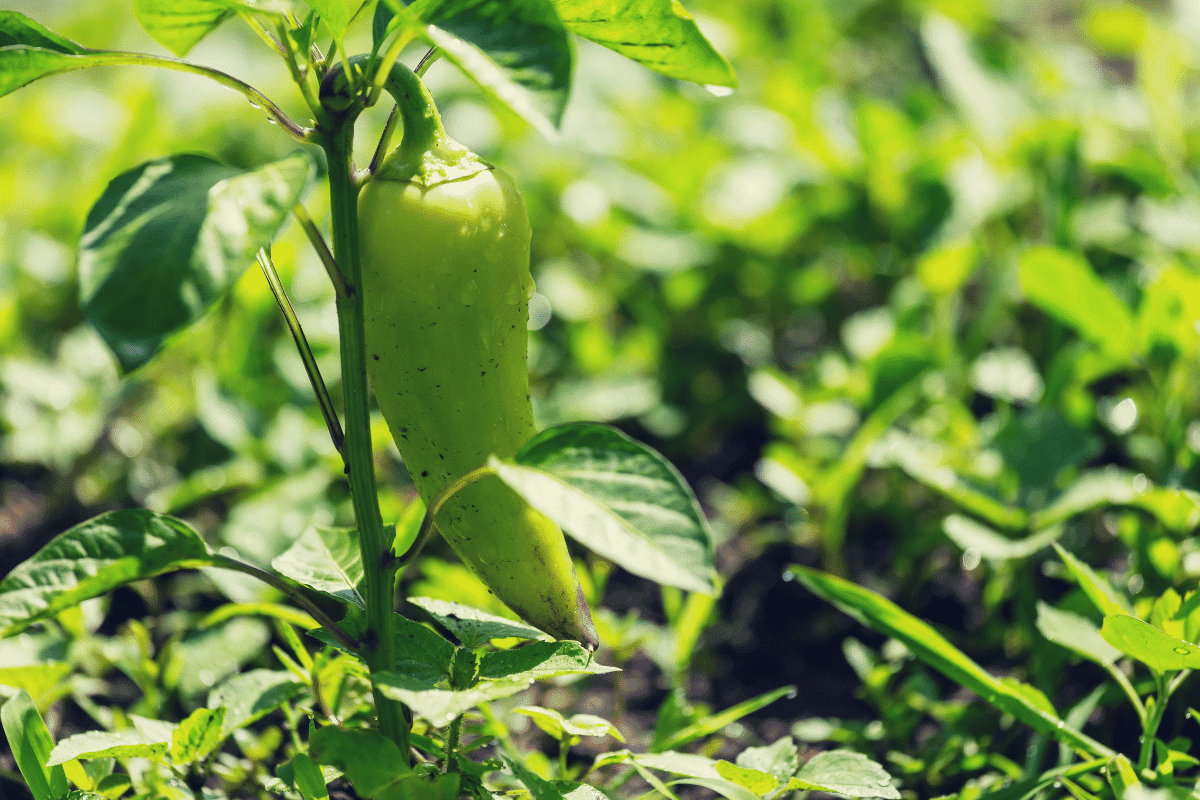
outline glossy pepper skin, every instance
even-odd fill
[[[485,463],[489,455],[510,458],[534,433],[527,369],[527,299],[532,290],[529,263],[530,230],[525,206],[511,179],[445,136],[427,93],[414,76],[409,91],[422,97],[404,115],[404,140],[360,191],[359,200],[360,257],[368,372],[379,406],[422,498],[429,506],[448,485]],[[437,527],[457,554],[507,606],[528,622],[560,639],[574,639],[595,648],[596,632],[561,530],[493,475],[461,488],[444,503],[436,519]],[[423,127],[432,129],[423,143],[413,144]]]

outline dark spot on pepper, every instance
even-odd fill
[[[421,472],[421,476],[424,477],[428,477],[428,470],[424,470]]]
[[[374,360],[378,361],[380,360],[380,356],[379,356],[376,354],[372,356]]]

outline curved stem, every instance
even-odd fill
[[[1142,739],[1137,768],[1139,773],[1149,767],[1158,729],[1164,716],[1169,694],[1166,675],[1155,675],[1155,679],[1157,691],[1152,709],[1149,714],[1149,718],[1143,727]]]
[[[82,60],[100,59],[95,65],[127,65],[150,66],[200,75],[208,78],[247,97],[254,105],[262,108],[270,118],[277,122],[295,138],[300,141],[310,141],[314,130],[301,126],[289,117],[267,96],[247,83],[226,73],[176,58],[118,51],[98,51],[87,51],[79,56],[63,56],[67,58],[78,58]],[[83,63],[79,68],[92,65]]]
[[[302,205],[298,204],[292,208],[293,213],[310,242],[317,253],[334,287],[336,296],[340,298],[348,295],[349,291],[344,278],[327,244],[315,224]]]
[[[346,433],[345,461],[363,558],[368,639],[364,655],[371,673],[395,668],[396,652],[393,617],[394,560],[390,557],[390,542],[386,541],[378,501],[371,443],[362,297],[359,292],[360,276],[356,186],[354,182],[352,160],[353,124],[359,107],[355,106],[335,119],[323,144],[328,160],[334,257],[346,280],[347,295],[337,299]],[[407,761],[409,749],[409,730],[400,704],[377,692],[375,698],[380,731],[396,743]]]
[[[1144,727],[1147,721],[1145,707],[1132,684],[1126,675],[1117,668],[1115,664],[1106,664],[1105,668],[1122,689],[1134,707],[1138,717],[1139,723]]]
[[[264,249],[260,249],[257,258],[292,335],[315,393],[330,436],[337,451],[344,454],[344,438],[337,412],[321,374],[314,355],[270,257]]]
[[[288,595],[296,604],[300,606],[316,620],[341,644],[349,650],[357,651],[362,645],[346,632],[330,617],[308,598],[295,586],[283,578],[254,566],[220,554],[214,554],[212,566],[239,572],[255,577]]]
[[[436,527],[436,518],[442,507],[451,496],[462,489],[495,472],[490,466],[484,465],[465,474],[444,489],[435,497],[432,503],[426,510],[418,534],[413,543],[403,555],[399,557],[397,563],[400,568],[405,567],[414,560],[431,537]]]

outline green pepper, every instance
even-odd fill
[[[377,402],[422,499],[428,504],[459,478],[485,464],[489,455],[510,458],[535,433],[527,372],[530,229],[525,206],[510,177],[446,136],[430,96],[413,72],[397,66],[388,85],[399,104],[404,130],[401,142],[362,189],[358,200],[361,276],[368,371]],[[492,474],[457,490],[439,510],[435,524],[453,549],[498,598],[529,623],[557,637],[597,645],[596,632],[561,530]]]

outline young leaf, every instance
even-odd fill
[[[943,521],[943,530],[954,543],[964,550],[973,550],[979,553],[982,558],[995,562],[1026,558],[1051,544],[1062,535],[1063,529],[1060,525],[1043,529],[1027,537],[1019,539],[1011,539],[966,516],[951,513]]]
[[[595,424],[575,423],[547,429],[528,442],[515,457],[516,465],[492,459],[489,463],[505,482],[582,544],[635,574],[668,585],[714,595],[712,534],[693,494],[678,471],[658,453],[610,427]]]
[[[329,796],[322,771],[306,753],[297,753],[289,763],[291,767],[294,783],[303,800],[328,800]]]
[[[54,745],[49,733],[30,696],[25,691],[19,691],[0,707],[0,719],[9,748],[19,770],[35,800],[57,800],[69,789],[63,768],[57,764],[48,764]]]
[[[769,746],[747,748],[738,755],[736,761],[738,766],[767,773],[774,776],[777,780],[784,782],[796,773],[799,766],[799,755],[797,746],[791,736],[785,736]]]
[[[854,798],[869,798],[878,797],[897,800],[902,796],[893,785],[891,776],[877,763],[859,753],[845,750],[819,752],[805,764],[789,784],[787,789],[802,789],[832,792]]]
[[[733,70],[728,61],[715,50],[701,32],[695,21],[677,0],[621,0],[615,3],[602,0],[555,0],[554,5],[563,24],[574,33],[602,45],[669,77],[705,84],[730,87],[737,85]]]
[[[129,728],[116,731],[92,731],[73,735],[59,742],[50,755],[49,764],[60,764],[77,759],[104,758],[126,758],[135,757],[161,761],[167,754],[171,734],[174,730],[173,726],[165,737],[155,732],[148,733],[137,728]]]
[[[1112,646],[1159,672],[1174,672],[1179,670],[1200,668],[1200,648],[1193,644],[1177,639],[1141,620],[1125,614],[1113,614],[1105,618],[1099,634]]]
[[[180,723],[173,733],[168,753],[171,761],[180,766],[204,760],[222,740],[225,708],[219,706],[211,709],[203,708],[194,711]]]
[[[1015,690],[1012,684],[997,679],[954,646],[930,626],[876,593],[845,580],[794,564],[789,571],[813,592],[870,628],[898,639],[923,661],[960,685],[973,691],[989,703],[1038,731],[1092,755],[1110,757],[1115,753],[1105,745],[1068,726],[1054,714],[1050,714],[1024,692]]]
[[[67,608],[129,582],[154,576],[168,571],[212,564],[208,548],[196,532],[180,520],[141,509],[110,512],[78,525],[59,535],[32,557],[12,570],[0,584],[0,636],[12,635]]]
[[[715,733],[731,723],[766,706],[779,699],[795,692],[795,686],[786,686],[763,694],[701,719],[678,730],[672,732],[661,740],[656,736],[650,747],[651,752],[661,752],[679,747],[695,740]]]
[[[151,37],[181,58],[194,46],[223,22],[236,13],[236,3],[219,0],[134,0],[133,9],[135,18]]]
[[[1200,522],[1200,494],[1192,490],[1155,486],[1142,476],[1112,468],[1084,472],[1047,506],[1033,516],[1032,524],[1036,527],[1053,524],[1089,510],[1109,506],[1130,506],[1142,509],[1156,518],[1169,530],[1179,533],[1190,533]]]
[[[84,314],[115,354],[122,369],[127,373],[152,358],[167,336],[195,322],[252,265],[255,253],[277,235],[316,172],[310,155],[299,153],[249,172],[224,165],[202,155],[179,155],[148,162],[115,178],[90,211],[80,245],[79,273]]]
[[[595,737],[612,736],[621,742],[625,741],[619,730],[609,721],[601,717],[589,714],[576,714],[568,719],[563,717],[559,712],[537,706],[522,706],[514,711],[530,717],[538,727],[557,740],[561,741],[571,736],[590,736]]]
[[[777,786],[779,782],[773,775],[759,770],[734,764],[727,761],[723,760],[717,762],[716,767],[717,772],[722,778],[745,788],[758,797],[762,797],[773,791]]]
[[[553,784],[539,776],[519,761],[512,759],[507,756],[502,756],[503,760],[509,767],[513,773],[529,792],[533,800],[563,800],[563,795]]]
[[[426,597],[408,598],[410,602],[424,610],[440,625],[451,633],[468,649],[476,649],[497,638],[546,639],[548,635],[523,623],[503,618],[463,604]]]
[[[272,567],[281,574],[303,585],[364,609],[365,601],[359,588],[364,576],[357,529],[312,527],[305,530],[290,548],[272,561]]]
[[[1075,329],[1086,339],[1094,343],[1109,356],[1123,360],[1132,357],[1136,340],[1133,316],[1129,309],[1095,273],[1083,257],[1073,252],[1047,247],[1033,247],[1025,251],[1020,258],[1020,279],[1022,288],[1029,301],[1063,323]],[[1062,291],[1068,285],[1072,291]]]
[[[399,615],[394,615],[395,623],[396,649],[399,654],[396,666],[396,670],[409,677],[431,685],[448,678],[455,648],[449,641],[425,626],[407,619]]]
[[[37,707],[46,708],[52,703],[71,692],[71,686],[66,680],[73,670],[72,663],[54,661],[50,663],[20,666],[0,667],[0,686],[23,690],[29,694]]]
[[[308,6],[313,9],[329,29],[331,34],[335,40],[340,40],[344,34],[355,10],[361,3],[360,0],[305,0]]]
[[[411,676],[391,672],[381,671],[370,675],[376,688],[386,696],[403,703],[411,708],[413,712],[437,728],[447,725],[456,717],[481,703],[509,696],[528,688],[532,682],[532,678],[517,676],[511,679],[482,681],[472,688],[460,691],[439,688]]]
[[[1132,609],[1128,601],[1114,589],[1108,581],[1093,570],[1090,566],[1079,560],[1056,543],[1054,548],[1080,587],[1098,610],[1105,615],[1130,614]]]
[[[1088,619],[1072,612],[1058,609],[1039,600],[1037,607],[1037,629],[1049,640],[1101,665],[1111,665],[1121,656],[1121,652],[1108,643],[1101,635],[1099,629]]]
[[[69,39],[51,31],[27,16],[15,11],[0,10],[0,48],[18,45],[49,50],[69,55],[76,55],[86,52],[85,48]]]
[[[508,650],[484,653],[480,663],[480,678],[485,679],[509,679],[518,677],[532,679],[540,679],[570,674],[601,674],[620,671],[616,668],[598,663],[589,652],[575,641],[542,642],[538,641]]]
[[[208,696],[207,703],[209,709],[224,708],[224,715],[221,727],[222,738],[236,730],[255,721],[306,690],[308,686],[287,672],[261,669],[233,675],[215,688]]]

